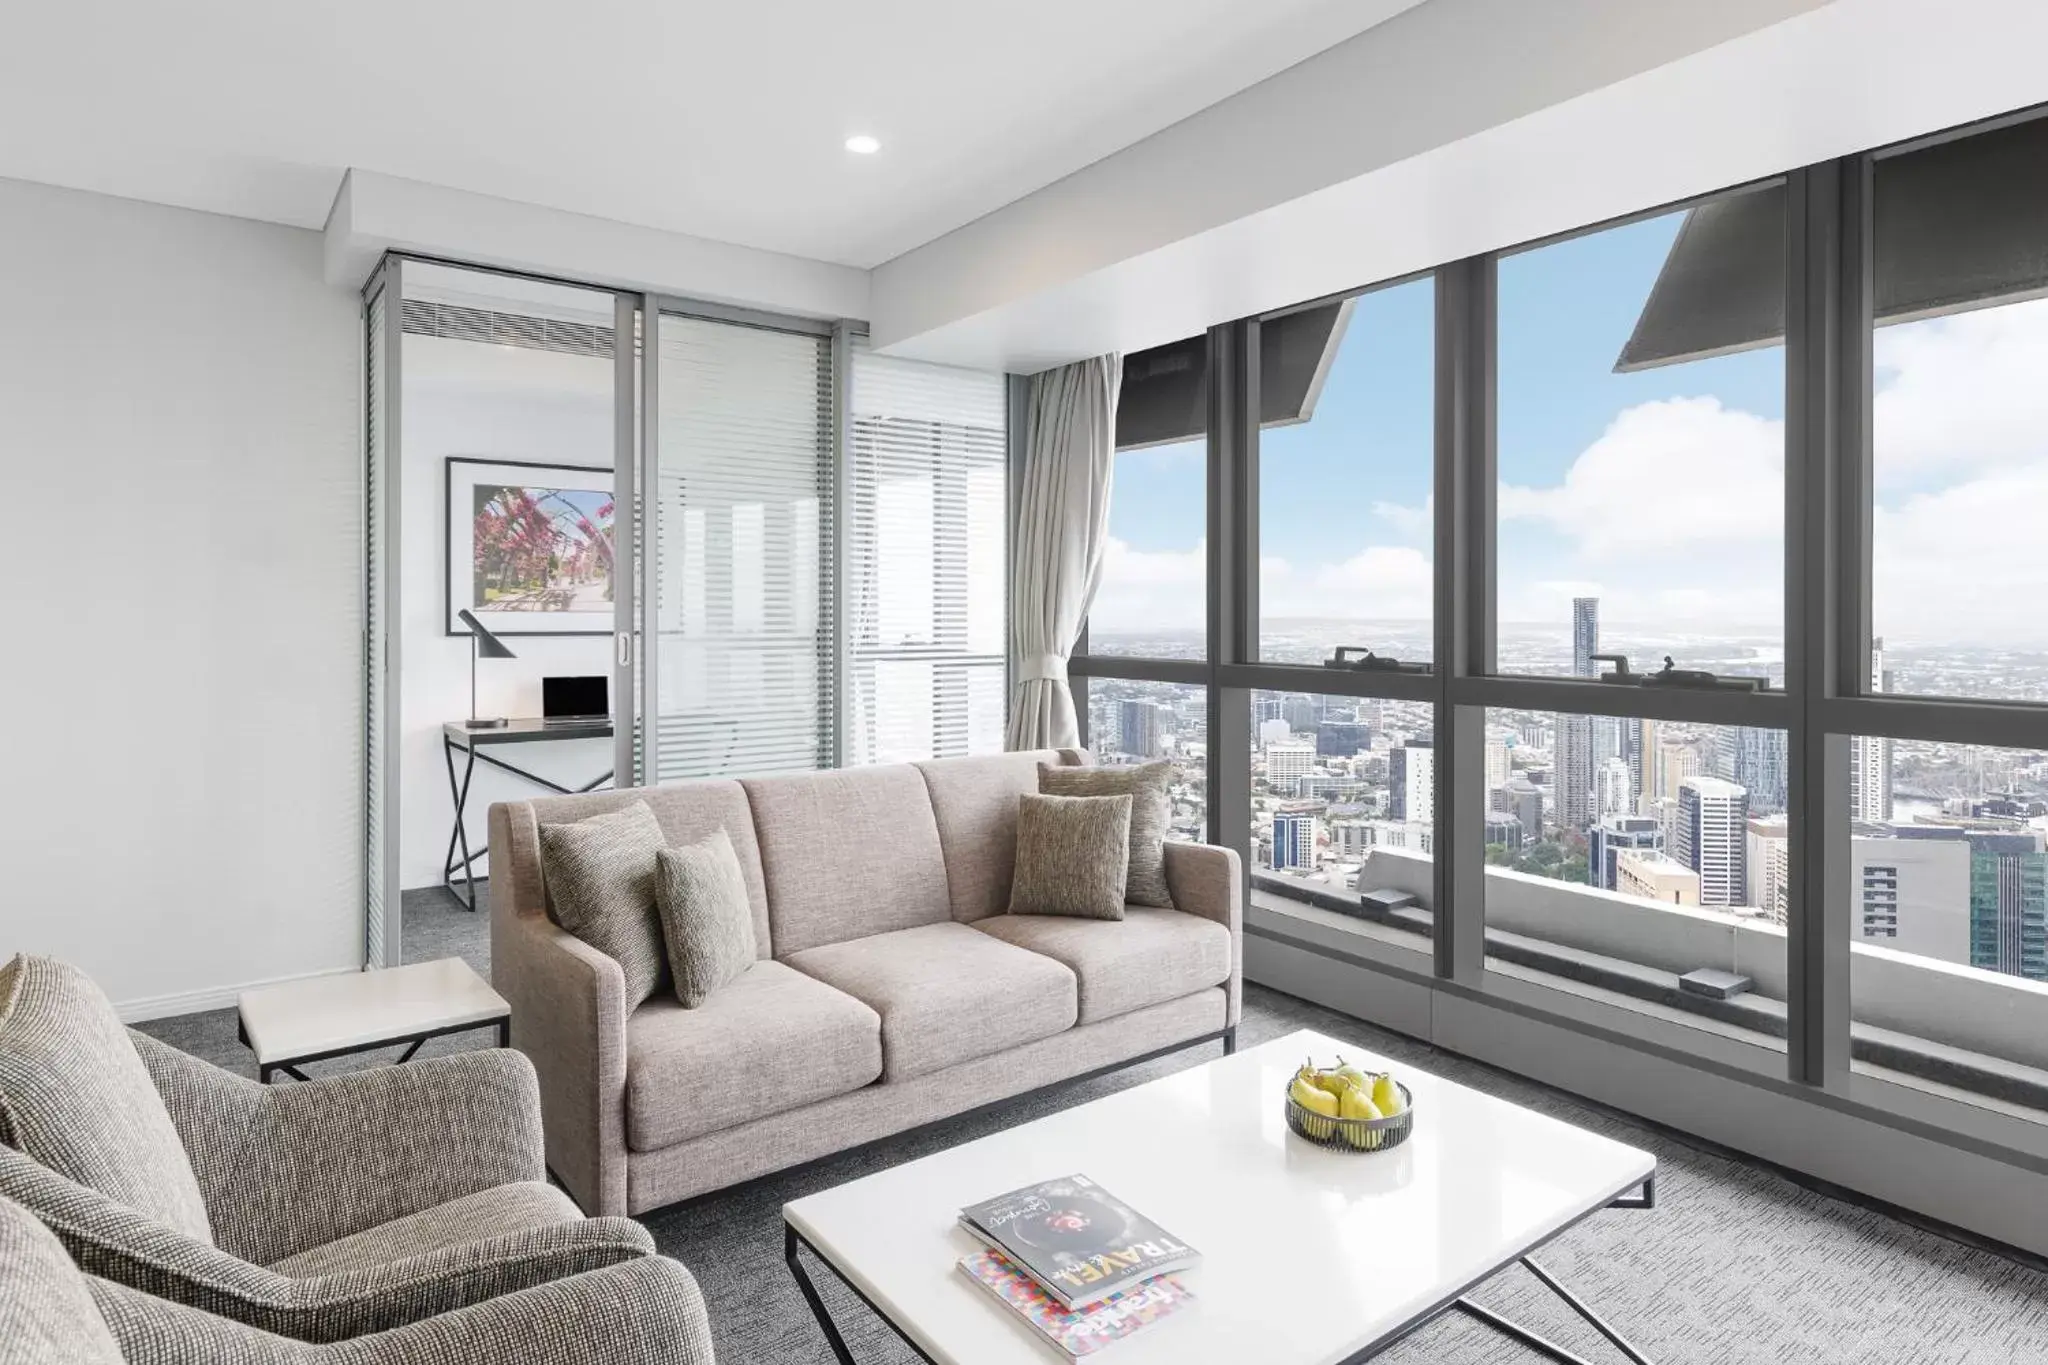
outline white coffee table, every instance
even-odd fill
[[[238,1001],[241,1040],[256,1054],[261,1082],[268,1084],[279,1071],[299,1081],[307,1080],[299,1065],[401,1043],[411,1044],[397,1062],[409,1061],[426,1039],[495,1024],[500,1047],[509,1045],[510,1005],[464,961],[453,957],[392,968],[300,980],[243,992]]]
[[[1568,1350],[1462,1298],[1473,1287],[1519,1259],[1638,1365],[1643,1355],[1527,1256],[1578,1221],[1609,1206],[1652,1207],[1656,1161],[1650,1154],[1321,1035],[1302,1032],[786,1204],[786,1260],[840,1362],[856,1364],[803,1267],[803,1248],[833,1270],[924,1359],[937,1365],[1048,1365],[1059,1358],[1013,1311],[964,1277],[955,1264],[979,1245],[955,1223],[960,1207],[1030,1183],[1082,1172],[1201,1251],[1204,1261],[1183,1276],[1196,1301],[1102,1352],[1107,1365],[1345,1365],[1370,1358],[1448,1310],[1470,1313],[1557,1360],[1585,1364]],[[1288,1132],[1283,1119],[1282,1088],[1307,1055],[1327,1065],[1338,1052],[1367,1068],[1392,1068],[1414,1094],[1415,1127],[1410,1140],[1391,1152],[1363,1154],[1322,1149]]]

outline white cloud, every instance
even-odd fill
[[[1881,484],[1898,484],[1930,475],[2048,461],[2048,298],[1881,328],[1873,338],[1878,375],[1873,428],[1876,471]]]
[[[1549,488],[1503,485],[1497,496],[1501,521],[1524,520],[1545,524],[1572,538],[1581,554],[1594,561],[1646,556],[1668,559],[1673,548],[1684,546],[1728,547],[1738,542],[1778,541],[1782,535],[1783,423],[1724,406],[1716,397],[1689,397],[1649,402],[1625,409],[1571,465],[1561,484]]]
[[[1202,629],[1206,620],[1206,542],[1199,541],[1188,551],[1141,551],[1112,536],[1106,545],[1102,581],[1091,611],[1091,625],[1102,630],[1137,632]]]
[[[1402,546],[1378,546],[1365,549],[1340,562],[1299,569],[1282,557],[1262,558],[1259,606],[1263,617],[1336,617],[1386,619],[1427,619],[1432,609],[1431,559],[1425,552]]]
[[[1434,501],[1432,493],[1419,507],[1395,502],[1376,501],[1371,504],[1371,513],[1388,524],[1402,538],[1428,543],[1433,536]]]
[[[2043,554],[2042,527],[2048,520],[2048,461],[2028,468],[1999,470],[1940,491],[1908,497],[1894,506],[1878,505],[1873,523],[1873,619],[1878,633],[1918,641],[1966,641],[1977,644],[2040,643],[2048,634],[2048,619],[2039,608],[2048,598],[2048,555]]]

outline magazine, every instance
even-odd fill
[[[1199,1253],[1083,1176],[1076,1175],[1022,1188],[963,1209],[959,1217],[968,1230],[1038,1282],[1064,1308],[1092,1304],[1149,1278],[1197,1264]]]
[[[1085,1356],[1177,1311],[1193,1297],[1174,1275],[1162,1275],[1075,1311],[1053,1300],[1033,1278],[1018,1269],[999,1252],[983,1250],[959,1261],[960,1270],[1020,1314],[1042,1337],[1072,1357]]]

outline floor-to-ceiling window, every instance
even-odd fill
[[[1108,572],[1075,672],[1087,681],[1091,743],[1114,756],[1174,756],[1166,737],[1205,698],[1201,769],[1210,835],[1245,857],[1251,936],[1595,1037],[1687,1058],[1890,1124],[1925,1124],[2003,1154],[2048,1157],[2048,641],[2031,621],[2048,455],[2037,321],[2048,289],[2048,119],[2024,115],[1738,187],[1252,319],[1127,360]],[[1181,375],[1168,401],[1146,386]]]

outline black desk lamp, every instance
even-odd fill
[[[474,728],[504,727],[508,723],[505,718],[482,718],[476,715],[476,663],[478,658],[510,659],[517,656],[467,609],[458,611],[458,617],[472,632],[471,700],[471,716],[466,724]]]

